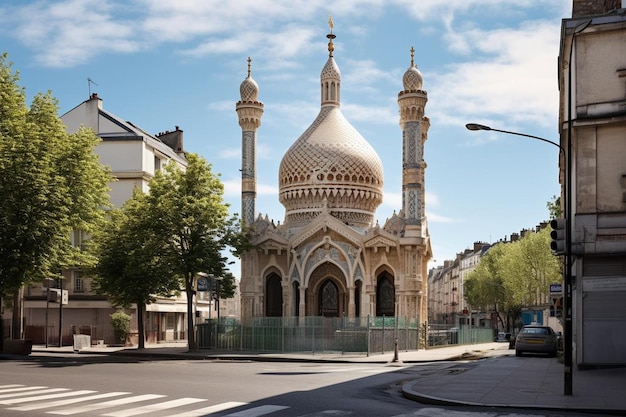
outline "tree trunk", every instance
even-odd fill
[[[188,349],[192,351],[196,350],[195,331],[194,325],[193,302],[194,293],[193,286],[193,274],[190,279],[189,276],[185,277],[185,281],[186,287],[185,287],[187,299],[187,324],[188,332],[187,330],[188,345]]]
[[[145,349],[145,338],[144,319],[145,315],[144,312],[145,308],[145,304],[141,301],[137,303],[137,312],[138,334],[138,349]]]
[[[3,311],[2,304],[2,296],[0,296],[0,353],[3,352],[4,334],[4,320],[2,312]]]
[[[12,332],[11,339],[22,339],[22,328],[21,324],[22,320],[22,312],[21,305],[22,307],[21,291],[21,287],[15,291],[13,297],[14,298],[13,303],[12,326]]]

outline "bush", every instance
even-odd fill
[[[115,343],[125,345],[127,340],[128,335],[130,332],[130,316],[123,311],[119,311],[110,315],[114,332]]]

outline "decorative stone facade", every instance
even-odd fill
[[[316,119],[285,153],[279,168],[279,200],[285,208],[285,218],[282,225],[260,215],[251,221],[247,220],[254,179],[250,167],[254,165],[254,153],[247,150],[260,122],[262,106],[258,100],[258,85],[251,89],[250,72],[241,87],[241,101],[236,104],[242,130],[242,207],[245,222],[253,228],[255,249],[245,252],[241,259],[241,277],[242,317],[300,316],[353,317],[382,316],[397,316],[420,322],[427,321],[427,263],[432,255],[425,215],[423,151],[429,125],[424,113],[427,97],[422,88],[422,76],[413,63],[413,48],[411,52],[411,65],[403,79],[404,89],[398,97],[401,117],[403,160],[403,207],[381,226],[375,220],[375,213],[383,198],[383,165],[375,150],[345,118],[340,109],[341,72],[333,57],[335,34],[328,36],[329,57],[321,73],[321,109]],[[244,123],[247,116],[241,106],[254,102],[259,124],[255,125]]]

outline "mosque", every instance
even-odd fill
[[[256,139],[264,106],[259,99],[259,86],[252,77],[248,58],[248,76],[240,85],[241,100],[235,105],[242,134],[242,180],[241,215],[245,224],[252,229],[254,248],[241,256],[241,315],[243,319],[255,317],[297,317],[314,316],[355,318],[373,316],[402,317],[413,322],[424,323],[427,319],[427,265],[432,253],[425,212],[424,148],[430,121],[425,115],[427,92],[422,89],[423,79],[414,62],[414,49],[411,47],[411,62],[403,77],[403,89],[398,95],[401,134],[397,143],[402,149],[402,207],[381,227],[375,219],[376,210],[383,200],[383,165],[375,150],[344,116],[340,108],[341,88],[341,72],[334,58],[332,24],[328,44],[329,55],[320,75],[321,106],[318,116],[284,154],[278,172],[279,200],[285,209],[284,221],[277,223],[256,213]]]

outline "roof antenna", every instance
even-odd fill
[[[89,96],[91,99],[91,84],[98,86],[98,84],[94,82],[91,78],[88,77],[87,79],[88,83],[88,90]]]

